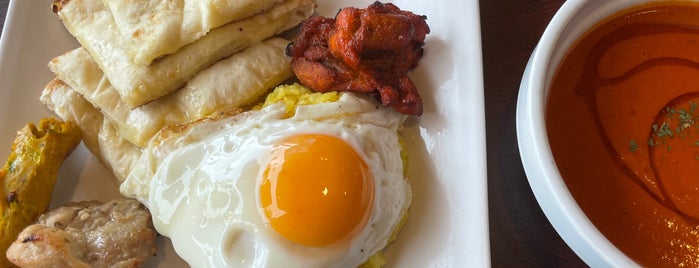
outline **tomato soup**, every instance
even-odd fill
[[[699,267],[699,4],[668,2],[642,6],[618,14],[598,25],[577,42],[560,65],[552,83],[546,111],[547,131],[555,160],[568,188],[582,209],[599,230],[624,253],[643,266],[660,267]]]

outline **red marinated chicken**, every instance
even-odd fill
[[[411,115],[422,115],[422,100],[412,80],[407,76],[408,72],[416,67],[423,54],[424,39],[430,30],[426,22],[426,17],[403,11],[393,4],[376,2],[365,9],[345,8],[338,13],[335,19],[320,17],[309,18],[303,23],[297,40],[287,48],[287,54],[292,58],[292,67],[299,80],[308,87],[319,92],[336,91],[349,91],[372,94],[378,97],[383,105],[389,106],[401,113]]]

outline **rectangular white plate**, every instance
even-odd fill
[[[422,117],[409,120],[405,132],[410,158],[409,173],[413,187],[414,197],[409,219],[397,242],[390,247],[387,253],[389,267],[484,267],[490,265],[487,202],[483,89],[479,13],[478,0],[445,0],[425,1],[395,0],[396,4],[402,9],[427,16],[431,31],[426,41],[425,55],[417,69],[410,74],[423,97],[425,113]],[[0,156],[3,163],[9,153],[14,133],[29,122],[37,122],[40,118],[53,115],[37,100],[43,88],[53,77],[46,65],[52,58],[77,47],[78,43],[67,32],[57,17],[51,11],[50,1],[12,0],[0,41]],[[117,186],[106,169],[81,145],[67,160],[61,170],[53,198],[52,206],[75,200],[97,199],[106,200],[118,196]],[[365,7],[374,1],[366,0],[346,0],[342,1],[318,0],[320,15],[332,17],[343,6]],[[156,258],[147,266],[168,267],[185,266],[174,253],[168,242],[164,240]]]

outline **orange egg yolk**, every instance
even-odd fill
[[[265,170],[259,191],[261,207],[272,228],[287,239],[301,245],[319,247],[332,245],[352,237],[353,233],[365,224],[373,203],[374,193],[373,179],[366,163],[351,146],[336,137],[312,134],[292,136],[283,140],[272,152],[272,158]]]

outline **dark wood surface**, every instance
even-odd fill
[[[585,265],[557,234],[541,210],[530,188],[520,160],[516,137],[515,116],[520,81],[528,59],[551,18],[565,1],[559,0],[482,0],[480,4],[480,13],[483,56],[487,149],[487,160],[491,257],[492,267],[579,267]]]
[[[6,18],[7,11],[9,4],[9,0],[0,0],[0,17],[1,15],[0,22],[0,28],[4,28],[5,16]]]
[[[480,11],[483,57],[487,146],[489,212],[490,230],[491,262],[493,267],[579,267],[585,265],[560,238],[548,221],[539,207],[530,188],[520,161],[515,128],[515,114],[520,80],[529,57],[550,19],[562,4],[564,0],[482,0],[480,4]],[[0,23],[4,23],[9,0],[0,0]],[[20,1],[42,1],[40,0],[16,0]]]

